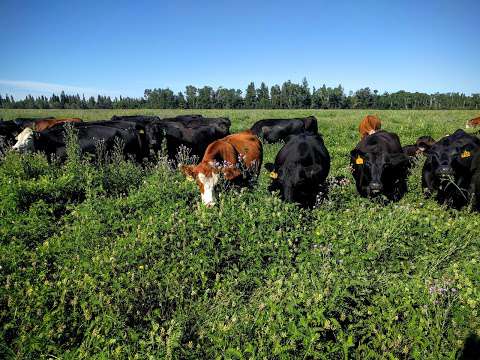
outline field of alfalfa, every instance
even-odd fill
[[[423,198],[420,185],[421,159],[409,179],[409,193],[399,202],[385,205],[358,197],[353,183],[331,189],[328,199],[311,211],[283,202],[266,190],[269,178],[264,170],[257,186],[249,191],[225,191],[214,208],[201,207],[197,186],[169,168],[160,155],[158,162],[141,167],[115,156],[110,161],[87,162],[72,153],[65,165],[49,164],[41,154],[23,155],[9,153],[0,162],[0,357],[24,359],[58,358],[65,359],[160,359],[261,358],[454,359],[468,337],[480,336],[480,215],[467,210],[453,211]],[[350,176],[347,156],[358,140],[357,125],[367,111],[155,110],[107,110],[91,111],[61,110],[0,110],[0,118],[9,119],[22,116],[77,116],[86,120],[107,119],[114,114],[156,114],[162,117],[185,113],[230,117],[233,131],[244,129],[260,118],[315,115],[333,161],[330,176]],[[397,132],[405,145],[422,135],[440,137],[464,126],[466,120],[479,115],[470,111],[370,111],[381,117],[384,129]],[[264,146],[264,161],[272,161],[281,144]]]

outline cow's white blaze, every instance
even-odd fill
[[[201,192],[201,194],[202,202],[206,205],[214,205],[215,203],[215,186],[218,182],[219,178],[219,174],[212,173],[212,176],[208,177],[203,174],[204,173],[199,173],[198,176],[198,180],[202,183],[203,187],[203,192]]]
[[[33,130],[30,128],[25,128],[21,133],[17,135],[16,140],[17,140],[16,144],[13,147],[14,150],[18,150],[23,151],[33,150]]]

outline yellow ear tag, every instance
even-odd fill
[[[471,153],[469,151],[465,150],[462,154],[461,152],[461,158],[466,158],[471,156]]]
[[[194,178],[192,176],[188,175],[187,174],[186,179],[189,181],[194,181]]]
[[[270,178],[275,179],[279,178],[278,177],[278,173],[277,173],[274,171],[273,170],[270,174]]]
[[[359,165],[360,165],[364,164],[364,159],[362,157],[358,156],[355,161],[356,164]]]
[[[140,129],[139,132],[140,134],[144,134],[144,130]]]

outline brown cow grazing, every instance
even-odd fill
[[[243,185],[254,176],[258,176],[261,166],[263,158],[263,151],[261,142],[249,129],[242,132],[230,135],[215,141],[208,146],[202,160],[198,165],[180,166],[181,171],[189,178],[195,179],[201,193],[201,198],[203,203],[208,206],[213,206],[215,203],[215,187],[219,180],[220,173],[229,181],[236,184]],[[246,166],[247,174],[243,173],[239,168],[241,166]]]
[[[466,128],[474,128],[480,125],[480,117],[477,117],[473,119],[467,121],[466,126]]]
[[[362,139],[368,135],[370,135],[381,129],[381,122],[379,118],[377,116],[373,115],[366,115],[368,116],[364,117],[359,126],[359,131],[361,139]]]
[[[70,122],[82,122],[82,119],[78,118],[63,118],[59,119],[46,119],[38,120],[33,123],[32,124],[32,130],[39,132],[43,131],[52,127],[58,124]]]

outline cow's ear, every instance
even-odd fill
[[[187,180],[192,181],[196,178],[197,175],[195,171],[195,167],[192,165],[180,165],[180,171],[186,176]]]
[[[476,149],[475,149],[471,146],[467,144],[460,150],[460,158],[466,160],[473,158],[473,157],[477,151]]]
[[[269,171],[269,177],[274,180],[278,178],[278,174],[273,163],[268,163],[264,164],[264,166],[267,171]]]
[[[275,165],[272,163],[266,163],[265,162],[264,167],[267,171],[271,172],[275,170]]]
[[[350,152],[351,160],[353,162],[357,165],[363,165],[365,162],[365,153],[357,149],[355,149]]]

